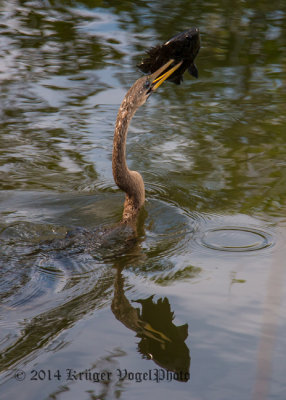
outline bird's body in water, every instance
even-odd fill
[[[130,245],[136,236],[136,224],[138,214],[145,201],[145,195],[144,182],[142,176],[136,171],[129,170],[126,161],[126,143],[128,128],[130,122],[137,109],[146,102],[147,98],[175,71],[181,66],[180,62],[165,72],[165,70],[173,63],[173,59],[169,61],[152,74],[139,78],[128,91],[123,100],[119,109],[115,126],[112,159],[112,166],[114,179],[119,188],[126,194],[122,219],[119,224],[98,229],[92,231],[81,228],[77,228],[68,232],[65,238],[57,240],[47,244],[48,250],[67,250],[72,249],[77,252],[87,251],[91,253],[95,251],[97,253],[101,250],[107,247],[116,250],[117,246],[123,248]]]
[[[199,32],[196,27],[175,36],[163,45],[156,48],[156,60],[152,63],[148,61],[148,68],[142,61],[141,66],[146,66],[145,70],[151,72],[149,75],[139,78],[128,91],[123,100],[119,109],[115,126],[113,146],[112,163],[113,176],[115,181],[119,188],[126,193],[123,214],[121,224],[129,225],[135,228],[137,216],[145,200],[145,192],[143,178],[138,172],[129,170],[126,161],[126,142],[128,127],[133,116],[139,107],[143,105],[151,94],[167,79],[172,80],[173,75],[175,78],[174,83],[180,83],[182,79],[182,75],[186,68],[192,71],[197,70],[193,62],[199,50],[200,44]]]

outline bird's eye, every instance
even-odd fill
[[[150,82],[151,81],[147,80],[146,81],[144,84],[144,88],[148,89],[150,86]]]

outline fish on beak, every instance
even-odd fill
[[[174,62],[174,59],[171,59],[161,67],[152,74],[150,75],[150,79],[151,85],[149,91],[154,91],[167,79],[182,65],[183,61],[181,61],[173,66],[172,68],[168,69]],[[167,69],[166,73],[164,71]]]

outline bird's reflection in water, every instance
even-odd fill
[[[114,288],[114,295],[111,307],[112,311],[116,318],[128,328],[136,332],[136,336],[141,339],[138,345],[138,349],[144,358],[152,359],[156,364],[168,371],[174,372],[174,379],[181,381],[188,381],[190,376],[189,372],[191,359],[189,350],[185,342],[188,335],[188,323],[177,327],[173,322],[174,314],[171,310],[170,304],[167,298],[155,300],[153,295],[146,299],[139,299],[132,302],[141,304],[141,309],[132,306],[130,302],[125,295],[124,290],[124,281],[121,268],[117,268],[115,277]]]
[[[27,358],[31,359],[46,351],[47,347],[54,343],[60,343],[59,350],[66,340],[61,337],[61,332],[68,332],[74,324],[104,305],[107,299],[115,317],[129,329],[135,332],[139,340],[138,349],[144,358],[151,360],[163,370],[173,372],[173,380],[185,382],[189,380],[190,358],[190,353],[185,341],[188,335],[188,325],[176,326],[173,322],[174,316],[167,298],[154,300],[154,296],[130,302],[124,292],[124,278],[122,272],[124,266],[130,265],[137,261],[138,265],[144,261],[144,252],[141,246],[141,240],[144,236],[144,219],[147,214],[141,213],[138,230],[139,236],[130,240],[123,240],[121,250],[116,249],[116,257],[108,256],[110,264],[98,269],[97,256],[85,251],[93,241],[93,232],[90,236],[86,230],[80,230],[69,233],[66,238],[43,243],[31,252],[26,262],[27,267],[35,266],[34,271],[41,276],[44,271],[62,270],[71,271],[77,266],[75,277],[67,275],[67,281],[60,291],[54,293],[54,297],[49,306],[45,307],[45,311],[37,312],[38,297],[20,298],[18,304],[29,304],[28,310],[34,308],[33,317],[25,317],[22,330],[12,343],[2,350],[0,365],[0,371],[6,371],[24,363]],[[121,353],[105,359],[96,359],[88,370],[97,371],[101,368],[110,371],[116,371],[118,358],[125,354],[124,350],[118,352]],[[18,319],[18,309],[15,305],[15,292],[11,299],[11,318],[14,314]],[[86,278],[84,266],[88,269],[97,266]],[[111,391],[113,383],[104,382],[104,386],[109,385]],[[24,263],[23,256],[18,262]],[[112,298],[109,303],[110,294]],[[115,276],[111,268],[115,271]]]

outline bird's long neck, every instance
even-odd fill
[[[132,101],[132,96],[128,96],[132,88],[126,95],[119,109],[116,122],[114,135],[112,161],[112,167],[114,180],[118,187],[126,193],[122,222],[127,223],[134,223],[134,222],[140,209],[144,202],[145,198],[144,182],[141,176],[138,172],[129,170],[126,161],[126,141],[129,124],[136,110],[136,106]]]

